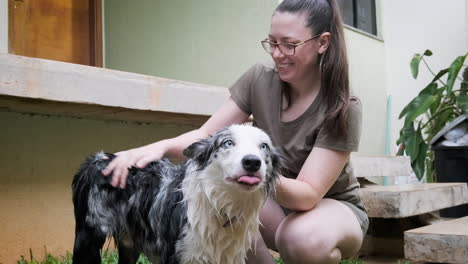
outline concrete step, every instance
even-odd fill
[[[468,216],[462,218],[441,222],[431,225],[406,231],[404,234],[404,246],[405,258],[415,261],[420,261],[442,263],[457,263],[464,264],[468,263]]]
[[[394,185],[390,186],[374,185],[363,186],[361,189],[364,203],[368,211],[369,217],[390,218],[400,218],[418,215],[435,211],[459,205],[468,203],[468,188],[466,183],[416,183],[418,184]]]
[[[350,159],[353,170],[356,177],[361,178],[384,177],[385,176],[389,177],[410,176],[413,172],[410,163],[410,158],[406,156],[366,156],[356,155],[352,154]]]

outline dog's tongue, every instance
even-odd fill
[[[238,178],[238,182],[241,183],[243,183],[251,185],[258,184],[260,181],[261,180],[257,177],[249,176],[245,175],[247,176],[242,176]]]

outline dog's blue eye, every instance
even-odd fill
[[[232,147],[234,144],[232,140],[226,140],[223,145],[226,147]]]
[[[262,143],[260,146],[261,149],[264,150],[268,150],[269,148],[268,144],[266,143]]]

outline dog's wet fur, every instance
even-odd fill
[[[74,209],[76,224],[73,263],[101,263],[100,252],[107,237],[114,237],[119,253],[119,263],[136,263],[140,253],[145,254],[153,264],[161,263],[168,264],[190,263],[209,264],[234,264],[245,263],[246,255],[253,242],[259,235],[259,212],[267,197],[274,191],[275,183],[279,176],[282,160],[278,150],[274,147],[268,135],[256,127],[241,125],[234,125],[220,131],[214,135],[194,143],[183,151],[187,159],[183,164],[176,165],[165,159],[153,162],[141,169],[130,168],[126,189],[115,188],[110,185],[111,176],[104,177],[101,172],[115,156],[101,152],[87,158],[75,176],[72,185]]]

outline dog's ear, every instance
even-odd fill
[[[278,172],[282,170],[283,169],[285,165],[284,154],[282,150],[280,148],[274,147],[271,152],[272,165],[273,165],[274,170]]]
[[[196,161],[199,165],[201,165],[205,164],[209,157],[210,153],[209,149],[210,145],[210,141],[207,139],[202,139],[192,144],[183,151],[184,156],[190,159],[192,159]]]

